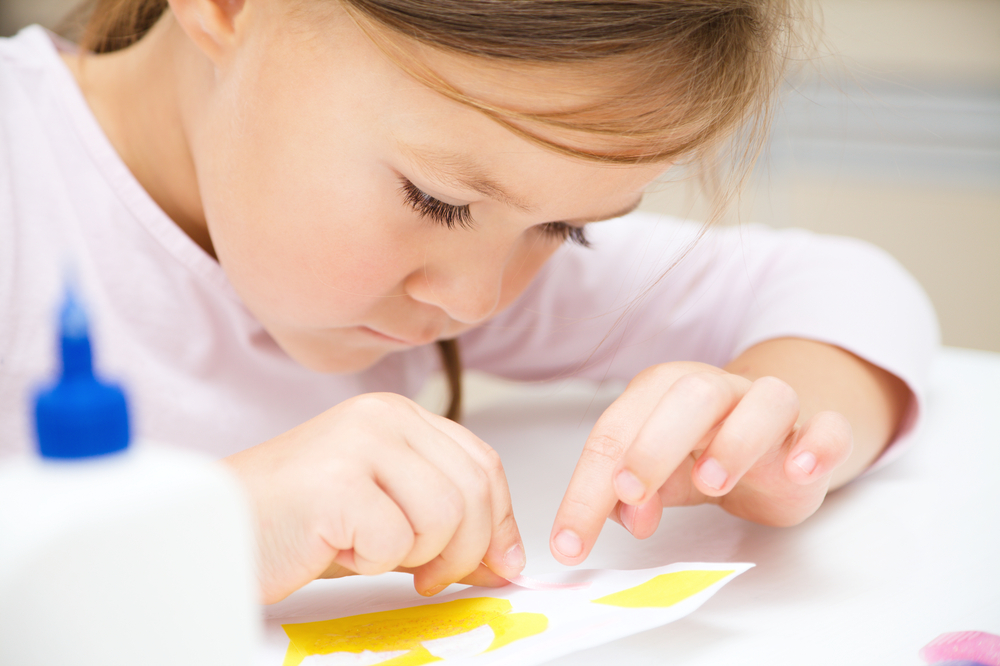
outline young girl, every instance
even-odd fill
[[[0,443],[6,452],[29,446],[28,389],[52,370],[51,322],[69,256],[94,317],[99,367],[129,386],[139,435],[224,456],[249,489],[259,519],[259,574],[264,602],[275,602],[316,577],[407,569],[420,593],[434,594],[452,581],[499,585],[522,570],[525,560],[498,454],[457,422],[428,412],[409,400],[442,356],[457,400],[460,350],[466,366],[530,381],[565,376],[630,379],[629,387],[601,417],[588,440],[552,528],[551,552],[567,565],[583,562],[609,516],[640,539],[654,533],[663,506],[711,502],[752,521],[790,526],[813,514],[828,491],[856,477],[912,428],[936,331],[934,316],[917,284],[886,255],[859,242],[756,228],[715,229],[634,213],[645,188],[678,161],[709,160],[730,136],[746,157],[759,142],[788,41],[790,7],[775,0],[95,0],[80,50],[35,26],[0,44]]]

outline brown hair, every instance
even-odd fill
[[[339,2],[376,44],[404,70],[442,94],[483,113],[520,136],[565,155],[610,164],[637,164],[684,160],[697,165],[715,203],[713,219],[721,216],[749,173],[765,139],[776,89],[780,84],[794,33],[797,0],[288,0],[307,10]],[[533,64],[591,68],[605,89],[587,104],[569,111],[538,114],[499,107],[462,93],[433,71],[406,55],[407,42],[477,58]],[[98,53],[123,49],[141,38],[167,9],[167,0],[87,0],[74,15],[82,28],[80,46]],[[461,397],[461,368],[456,341],[440,341],[439,348],[453,398],[447,416],[458,419]],[[604,148],[590,149],[545,138],[531,128],[552,129],[590,138]],[[720,164],[728,164],[729,179],[720,179]]]

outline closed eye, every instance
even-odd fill
[[[428,218],[451,229],[458,227],[471,230],[474,224],[468,205],[456,206],[445,203],[423,192],[407,179],[401,177],[401,185],[400,190],[406,203],[417,212],[420,216]]]
[[[541,232],[549,236],[555,237],[563,241],[567,241],[585,248],[590,248],[592,243],[587,239],[584,227],[575,226],[562,222],[551,222],[543,224],[538,227]]]
[[[472,229],[474,224],[469,205],[457,206],[445,203],[422,191],[406,178],[401,177],[400,191],[406,204],[420,215],[451,229],[457,228]],[[586,237],[584,228],[561,222],[543,223],[537,227],[545,235],[574,243],[583,247],[591,247],[590,243]]]

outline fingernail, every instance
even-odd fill
[[[811,474],[817,466],[817,460],[814,454],[808,451],[804,451],[796,456],[793,460],[793,463],[799,467],[807,474]]]
[[[437,594],[447,587],[447,584],[441,584],[428,589],[422,592],[423,595],[428,597],[433,596]]]
[[[630,533],[634,533],[634,523],[637,507],[632,505],[624,504],[619,511],[619,517],[625,527]]]
[[[556,536],[554,540],[554,544],[557,551],[564,556],[570,558],[578,557],[583,552],[583,543],[579,536],[570,530],[562,530]]]
[[[724,468],[713,458],[708,458],[700,465],[698,474],[703,484],[715,490],[721,489],[725,484],[728,476]]]
[[[642,499],[645,494],[646,490],[641,481],[633,474],[629,471],[624,469],[615,477],[615,486],[620,499],[628,504],[638,504]]]
[[[521,544],[516,544],[508,550],[504,556],[503,561],[505,566],[511,569],[521,570],[525,566],[526,562],[525,554]]]

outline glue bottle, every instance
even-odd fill
[[[68,291],[60,316],[61,377],[34,397],[38,455],[1,462],[0,467],[0,665],[149,666],[246,666],[254,661],[259,629],[259,610],[252,562],[253,538],[248,504],[235,478],[219,463],[145,442],[130,443],[128,411],[124,391],[93,376],[87,318],[78,299]]]

